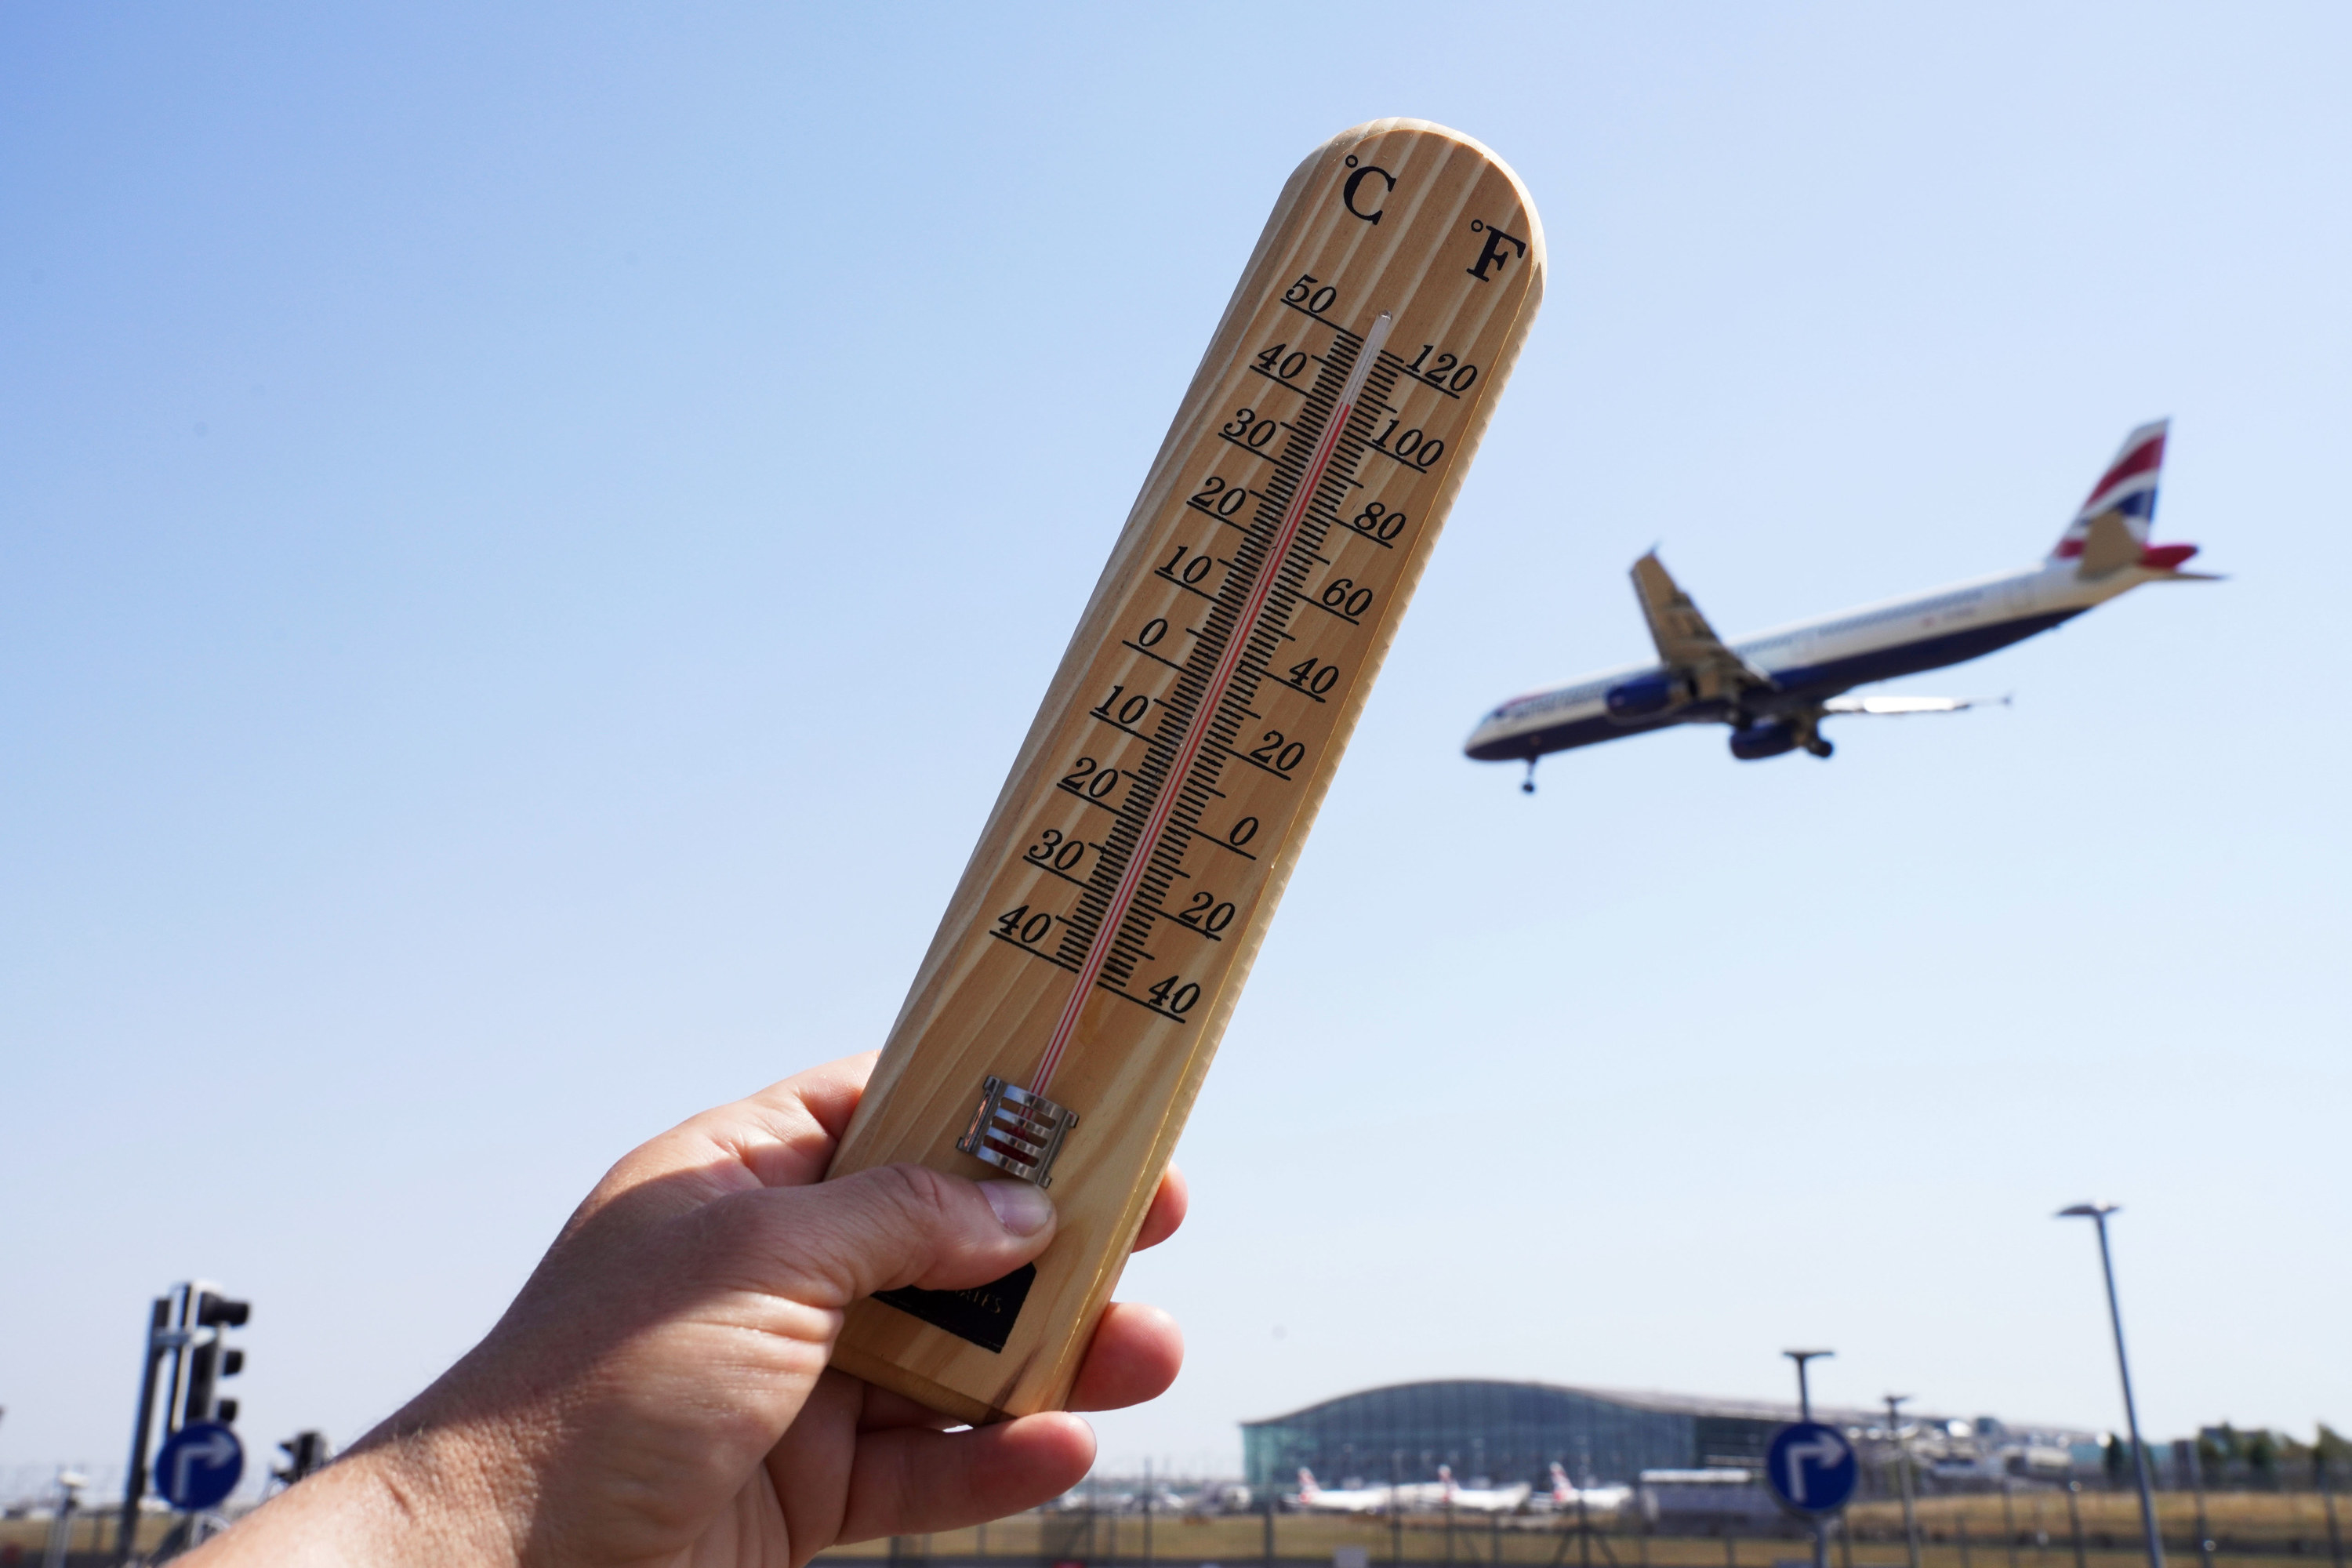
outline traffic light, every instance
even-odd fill
[[[244,1352],[221,1342],[226,1329],[243,1326],[250,1320],[250,1302],[231,1300],[207,1289],[197,1293],[193,1316],[197,1326],[213,1331],[189,1346],[188,1380],[183,1422],[215,1420],[226,1424],[235,1422],[238,1407],[236,1400],[216,1397],[217,1380],[240,1373],[244,1366]]]
[[[208,1290],[199,1292],[195,1319],[200,1326],[214,1327],[243,1327],[247,1323],[250,1314],[250,1303],[228,1299]]]
[[[114,1558],[116,1568],[129,1563],[150,1480],[151,1440],[159,1401],[166,1441],[190,1424],[208,1421],[235,1422],[238,1402],[217,1397],[217,1379],[242,1372],[245,1353],[221,1343],[226,1330],[244,1326],[250,1320],[251,1303],[229,1300],[209,1282],[184,1281],[150,1304],[142,1378]],[[206,1438],[207,1453],[236,1447],[214,1433]]]
[[[272,1471],[273,1477],[285,1485],[291,1486],[325,1465],[331,1457],[331,1448],[324,1434],[316,1430],[305,1430],[277,1446],[289,1458],[286,1465]]]

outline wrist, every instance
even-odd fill
[[[530,1515],[530,1499],[525,1495],[530,1469],[511,1456],[498,1458],[508,1447],[461,1426],[433,1425],[401,1432],[397,1415],[365,1440],[351,1459],[355,1470],[350,1507],[377,1526],[371,1534],[388,1547],[388,1555],[369,1557],[370,1563],[417,1564],[417,1568],[502,1568],[520,1562]]]
[[[238,1563],[299,1563],[328,1568],[508,1568],[520,1561],[522,1506],[512,1495],[501,1496],[482,1445],[444,1429],[395,1434],[388,1424],[346,1456],[272,1500],[199,1551],[202,1568],[235,1568]]]

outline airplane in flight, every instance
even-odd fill
[[[1533,794],[1536,761],[1547,754],[1690,722],[1727,723],[1732,756],[1747,762],[1802,749],[1822,759],[1834,749],[1820,729],[1826,717],[1958,711],[1977,704],[1970,699],[1885,695],[1849,696],[1853,688],[1970,660],[2051,628],[2146,583],[2216,579],[2180,569],[2198,546],[2148,543],[2169,422],[2159,420],[2133,430],[2047,558],[2038,565],[1791,625],[1726,643],[1651,551],[1633,564],[1631,578],[1658,654],[1658,662],[1622,667],[1512,699],[1485,715],[1464,748],[1472,760],[1527,763],[1523,790]]]

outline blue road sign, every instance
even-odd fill
[[[232,1429],[216,1422],[191,1423],[168,1437],[158,1453],[155,1468],[157,1489],[174,1508],[190,1511],[212,1509],[226,1499],[241,1479],[244,1458],[241,1445]]]
[[[1827,1514],[1842,1509],[1851,1499],[1858,1480],[1858,1460],[1853,1447],[1837,1429],[1817,1422],[1798,1422],[1780,1427],[1769,1447],[1766,1468],[1768,1487],[1786,1507],[1810,1514]]]

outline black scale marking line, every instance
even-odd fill
[[[1173,584],[1181,590],[1213,603],[1216,596],[1202,591],[1192,584],[1184,583],[1164,569],[1158,569],[1154,574]]]
[[[1160,1016],[1181,1024],[1186,1021],[1182,1015],[1168,1010],[1144,998],[1135,996],[1106,982],[1097,981],[1097,988],[1120,997]]]
[[[1187,672],[1187,667],[1168,659],[1129,640],[1125,640],[1119,645],[1153,661],[1182,675]]]
[[[1083,889],[1092,889],[1092,881],[1076,878],[1047,861],[1043,861],[1024,855],[1023,859],[1028,866],[1069,883]]]
[[[1143,742],[1149,746],[1159,747],[1165,744],[1142,731],[1131,728],[1104,714],[1098,710],[1092,710],[1088,716],[1120,732]]]
[[[1025,944],[992,928],[988,934],[1020,952],[1073,973],[1078,972],[1078,964],[1041,950],[1035,946]]]

